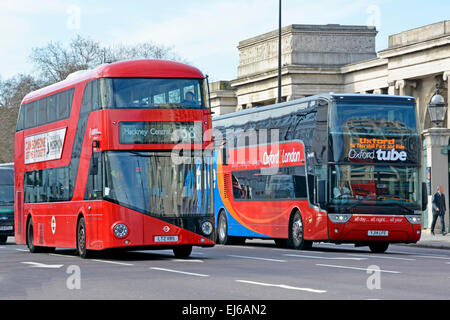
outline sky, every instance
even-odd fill
[[[148,41],[171,47],[175,53],[185,61],[209,75],[211,81],[236,79],[239,61],[238,42],[274,30],[278,29],[278,0],[130,0],[126,1],[118,0],[0,0],[0,79],[4,80],[20,73],[31,73],[35,72],[29,58],[33,48],[46,46],[50,42],[59,41],[66,45],[78,35],[98,41],[105,45],[124,44],[130,45]],[[388,48],[388,36],[410,29],[445,20],[450,20],[450,0],[307,0],[282,0],[282,25],[307,24],[376,25],[378,32],[376,39],[376,51]]]

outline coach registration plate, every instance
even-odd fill
[[[178,242],[178,236],[155,236],[154,239],[155,242]]]
[[[368,232],[368,236],[388,236],[388,234],[389,234],[387,230],[369,230]]]
[[[13,230],[13,226],[0,226],[0,231],[11,231]]]

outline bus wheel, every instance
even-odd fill
[[[0,236],[0,244],[6,244],[8,236]]]
[[[34,243],[34,236],[33,223],[31,218],[30,218],[27,224],[27,233],[26,242],[27,246],[29,249],[30,253],[39,253],[43,252],[43,248],[38,246],[35,246]]]
[[[190,255],[192,251],[192,246],[181,246],[173,249],[173,250],[175,257],[180,258],[188,258]]]
[[[280,239],[276,238],[275,240],[274,238],[274,241],[277,247],[282,248],[286,248],[288,245],[288,239]]]
[[[77,252],[80,257],[84,259],[89,258],[91,251],[86,249],[86,230],[85,221],[83,217],[81,217],[78,222],[77,227]]]
[[[311,248],[313,242],[306,240],[304,240],[303,235],[303,225],[301,215],[299,211],[296,211],[291,217],[289,225],[289,231],[288,246],[295,249],[299,250],[303,250]]]
[[[221,211],[218,218],[217,235],[217,242],[220,244],[228,244],[228,228],[226,214],[224,211]]]
[[[376,253],[383,253],[388,249],[389,243],[385,242],[377,242],[369,245],[371,252]]]

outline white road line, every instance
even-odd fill
[[[304,291],[314,293],[325,293],[328,291],[324,290],[320,290],[316,289],[308,288],[295,287],[283,284],[272,284],[259,282],[244,280],[234,280],[237,282],[245,283],[263,286],[276,287],[284,289],[293,290]]]
[[[106,260],[93,259],[92,261],[101,262],[105,263],[121,265],[128,266],[134,266],[134,264],[127,263],[114,261]]]
[[[61,254],[51,253],[48,255],[59,257],[63,257],[74,258],[79,259],[79,256],[77,255],[69,255]]]
[[[202,263],[205,261],[198,259],[172,259],[169,261],[178,262],[191,262],[198,263]]]
[[[43,268],[47,268],[56,269],[60,268],[64,266],[63,264],[54,265],[50,265],[41,263],[33,262],[22,262],[23,264],[27,264],[33,266],[31,267]]]
[[[295,254],[284,254],[284,256],[296,257],[303,258],[319,259],[326,260],[352,260],[356,261],[367,260],[367,258],[359,258],[341,257],[334,257],[316,256],[303,255]]]
[[[0,246],[0,249],[5,249],[5,247],[4,246]]]
[[[194,273],[182,271],[170,269],[165,268],[151,267],[150,269],[161,271],[176,273],[184,274],[189,275],[200,277],[209,277],[209,275],[202,274],[196,273]]]
[[[27,249],[16,249],[17,251],[24,252],[29,252],[29,250]]]
[[[387,273],[399,274],[402,272],[396,271],[385,270],[377,269],[372,269],[356,267],[344,266],[335,265],[321,264],[316,264],[316,266],[320,266],[334,268],[349,269],[353,270],[370,271],[377,271]]]
[[[399,260],[408,261],[416,261],[416,259],[411,258],[407,258],[393,257],[382,255],[372,255],[354,254],[348,254],[349,256],[362,257],[374,258],[385,259]]]
[[[450,257],[445,256],[431,255],[414,255],[414,257],[423,258],[437,259],[450,260]]]
[[[286,260],[274,259],[269,258],[255,257],[249,256],[233,255],[229,255],[227,256],[232,257],[246,259],[260,260],[264,261],[281,262],[286,262]]]

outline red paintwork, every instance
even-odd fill
[[[399,216],[354,215],[347,223],[334,223],[329,220],[329,236],[331,241],[338,242],[363,242],[376,241],[399,242],[415,242],[419,241],[421,234],[421,224],[410,224],[405,217]],[[368,236],[368,230],[382,230],[390,232],[388,236]],[[334,232],[336,228],[339,232]]]
[[[288,234],[289,220],[292,212],[297,209],[301,212],[304,231],[304,238],[308,240],[323,240],[328,239],[327,228],[327,219],[326,212],[310,205],[307,200],[273,201],[235,201],[232,196],[232,190],[227,190],[228,198],[224,197],[224,191],[223,189],[225,176],[229,179],[227,185],[232,186],[231,172],[237,170],[248,170],[264,168],[271,168],[300,165],[305,165],[305,157],[303,144],[299,142],[290,142],[277,145],[271,145],[241,149],[231,150],[227,165],[217,164],[217,181],[222,200],[229,213],[242,225],[251,230],[273,238],[287,238]],[[293,151],[299,152],[299,157],[295,158],[290,161],[283,160],[283,154],[290,153]],[[273,154],[272,161],[267,157]],[[218,162],[222,161],[219,156]]]
[[[304,145],[300,142],[290,142],[277,145],[251,148],[234,149],[229,151],[228,163],[224,166],[220,156],[218,157],[217,172],[217,182],[223,203],[229,213],[242,225],[251,230],[272,238],[288,238],[288,229],[290,216],[293,211],[298,209],[302,217],[304,237],[305,240],[354,243],[359,242],[384,241],[393,242],[417,242],[420,238],[421,224],[410,224],[404,216],[397,216],[354,215],[347,223],[333,223],[327,216],[327,212],[309,204],[308,200],[258,201],[235,201],[232,195],[233,182],[231,172],[237,170],[245,170],[267,168],[274,166],[264,162],[264,153],[271,154],[277,154],[278,166],[305,165]],[[294,150],[298,150],[301,154],[297,161],[287,164],[282,162],[282,153]],[[368,236],[368,230],[385,230],[389,231],[389,236]],[[224,190],[225,186],[229,186],[228,190]],[[223,183],[228,179],[227,183]]]
[[[18,244],[26,244],[26,220],[32,217],[34,229],[34,244],[46,246],[76,248],[76,229],[78,217],[82,215],[85,219],[87,234],[87,249],[99,250],[117,247],[154,246],[154,236],[178,235],[179,239],[178,243],[163,243],[168,246],[184,244],[206,246],[213,246],[214,242],[206,238],[163,221],[106,201],[84,201],[84,196],[92,148],[92,141],[99,140],[101,145],[93,151],[116,150],[172,150],[174,145],[119,145],[118,126],[121,121],[198,121],[203,123],[203,133],[211,129],[211,115],[209,110],[184,110],[176,109],[154,110],[133,109],[127,110],[110,109],[92,112],[89,116],[84,137],[74,193],[72,201],[67,202],[23,204],[24,172],[69,165],[81,107],[82,95],[87,82],[100,77],[139,77],[204,78],[201,72],[195,68],[174,62],[158,60],[135,60],[115,63],[98,67],[29,94],[23,100],[23,104],[68,88],[75,88],[70,118],[15,133],[15,184],[16,201],[15,216],[16,230],[15,239]],[[61,159],[25,165],[23,151],[25,137],[55,130],[62,128],[67,128]],[[126,223],[130,234],[122,239],[117,238],[111,230],[117,222]],[[212,137],[206,135],[203,144],[193,145],[194,149],[202,149],[211,145]],[[52,217],[57,227],[52,229]],[[167,226],[171,229],[167,232],[162,229]],[[93,128],[99,131],[98,135]]]

